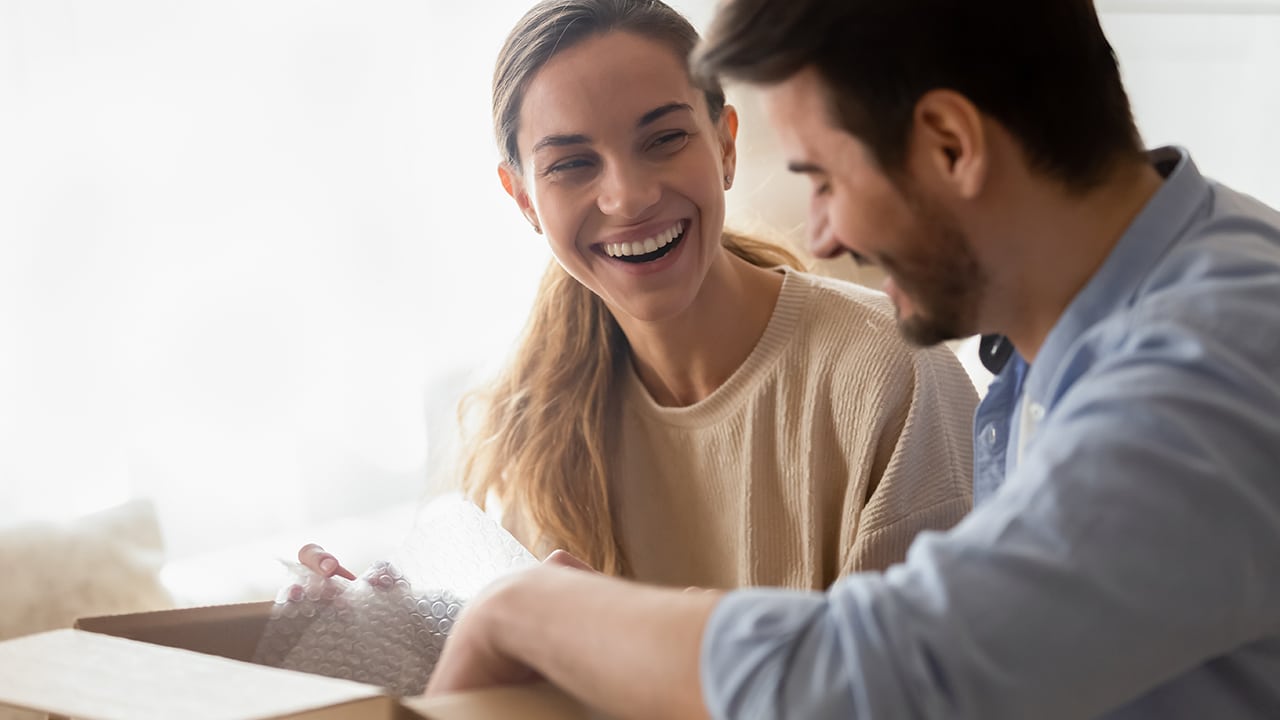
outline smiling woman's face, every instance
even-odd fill
[[[683,61],[665,45],[632,33],[615,31],[587,39],[555,55],[533,77],[523,96],[517,136],[521,173],[503,170],[513,195],[530,220],[542,228],[558,261],[568,273],[603,299],[613,312],[652,322],[677,315],[693,302],[713,262],[720,257],[726,178],[733,174],[735,117],[728,107],[716,122],[710,118],[703,92],[692,85]]]

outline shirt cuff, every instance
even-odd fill
[[[732,591],[718,603],[707,624],[701,643],[700,674],[704,703],[713,719],[804,717],[813,718],[848,716],[851,701],[847,676],[840,672],[838,637],[828,629],[828,598],[822,593],[759,589]]]

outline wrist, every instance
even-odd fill
[[[482,593],[468,610],[468,620],[473,626],[470,630],[483,645],[496,655],[519,661],[527,660],[521,651],[523,634],[528,629],[521,626],[526,624],[532,607],[526,598],[529,584],[536,582],[542,567],[537,567],[499,579]]]

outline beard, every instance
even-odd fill
[[[877,259],[903,294],[911,300],[915,313],[903,318],[901,307],[897,308],[899,330],[907,341],[917,346],[926,347],[976,334],[978,309],[986,288],[986,276],[975,257],[967,237],[952,218],[914,193],[905,195],[918,220],[917,230],[913,233],[906,251]]]

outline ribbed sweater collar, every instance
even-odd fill
[[[626,363],[622,378],[625,412],[637,413],[668,424],[689,427],[705,426],[717,422],[751,396],[753,390],[775,369],[799,326],[803,309],[813,289],[812,278],[784,266],[778,269],[784,274],[782,287],[767,326],[750,354],[731,376],[708,397],[690,406],[664,407],[657,403],[642,383],[631,362]]]

